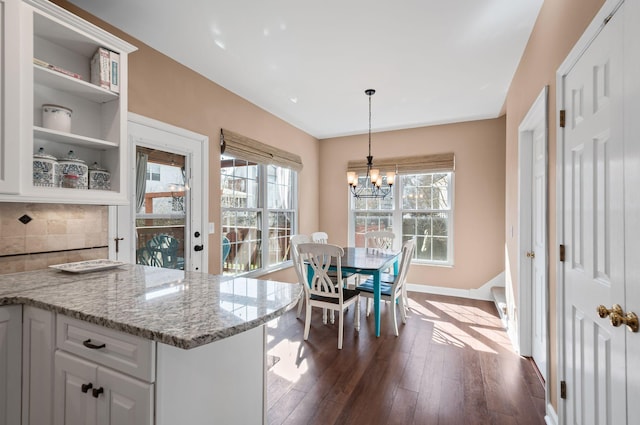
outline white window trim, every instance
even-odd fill
[[[220,222],[223,222],[222,215],[224,210],[233,211],[249,211],[262,213],[261,226],[262,231],[261,250],[261,264],[264,266],[258,269],[227,276],[232,277],[256,277],[291,267],[292,261],[288,260],[271,265],[265,266],[268,262],[269,257],[268,248],[268,242],[269,238],[268,231],[269,227],[268,214],[271,211],[292,211],[294,215],[294,222],[291,228],[292,234],[296,234],[298,230],[299,215],[298,202],[298,171],[292,169],[293,174],[292,189],[292,208],[288,209],[269,209],[267,206],[267,190],[268,186],[267,171],[268,164],[258,163],[259,191],[257,202],[263,207],[253,208],[227,208],[221,207],[220,212]],[[242,157],[235,160],[246,161]]]
[[[450,209],[449,230],[448,234],[447,255],[448,261],[432,261],[420,259],[412,259],[412,264],[416,264],[432,266],[449,267],[454,267],[454,238],[455,198],[454,194],[455,190],[455,172],[450,171],[450,187],[448,192]],[[401,179],[397,178],[398,184],[393,185],[394,209],[390,211],[392,215],[393,231],[400,242],[402,239],[402,210],[399,203]],[[353,196],[350,191],[347,192],[348,200],[348,242],[349,246],[355,246],[355,226],[353,204],[352,200]],[[442,172],[433,171],[435,172],[415,173],[410,174],[437,174]],[[400,249],[399,242],[393,245],[395,249]],[[381,214],[386,211],[380,210]]]

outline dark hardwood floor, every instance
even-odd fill
[[[361,330],[356,332],[353,325],[353,308],[346,314],[343,350],[337,350],[337,325],[322,325],[320,309],[314,309],[309,340],[303,341],[304,318],[297,319],[295,309],[269,324],[268,353],[278,362],[268,370],[268,424],[451,424],[455,425],[490,424],[544,424],[544,388],[530,362],[514,353],[492,302],[417,293],[410,293],[410,313],[406,325],[399,324],[399,337],[394,336],[388,304],[382,307],[382,330],[379,339],[374,336],[373,316],[365,317],[364,301],[361,307]]]

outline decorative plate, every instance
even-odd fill
[[[94,260],[84,261],[54,265],[50,265],[49,267],[59,270],[72,273],[84,273],[102,270],[110,269],[126,264],[125,262],[109,260],[107,259],[100,259]]]

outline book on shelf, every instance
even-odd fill
[[[117,52],[110,51],[110,90],[116,93],[120,93],[120,56]]]
[[[63,74],[77,79],[82,79],[81,75],[67,70],[59,67],[55,65],[50,64],[40,59],[34,58],[33,59],[33,63],[38,66],[52,70]]]
[[[91,60],[90,65],[91,83],[109,90],[111,89],[110,76],[110,53],[107,49],[100,47],[96,51]]]

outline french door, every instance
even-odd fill
[[[121,261],[160,267],[204,272],[208,270],[208,226],[207,222],[208,190],[208,138],[194,133],[131,113],[128,125],[130,149],[129,183],[130,205],[110,208],[110,256]]]

